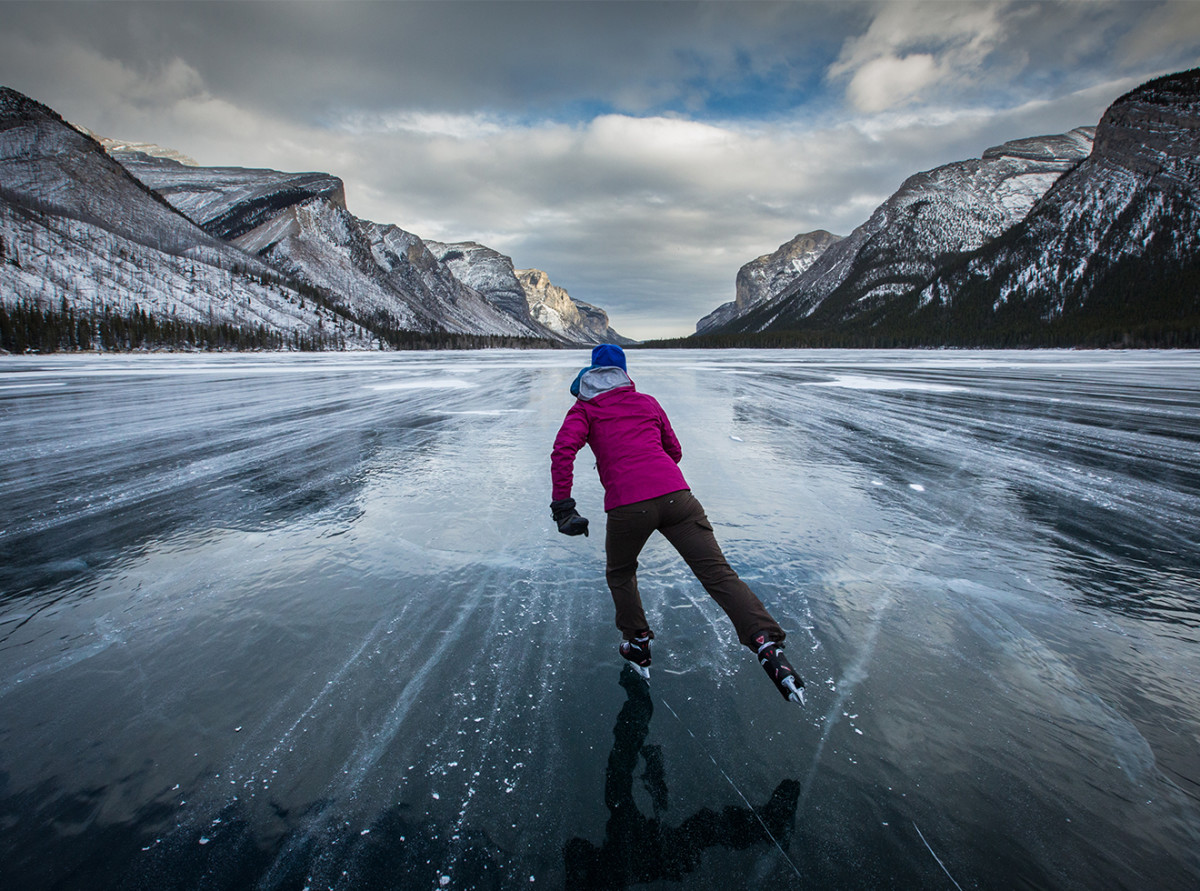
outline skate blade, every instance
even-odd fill
[[[797,687],[794,677],[788,676],[783,679],[783,684],[789,690],[788,700],[802,706],[806,704],[802,688]]]
[[[648,681],[650,678],[650,671],[649,667],[641,666],[631,662],[629,663],[642,678]]]

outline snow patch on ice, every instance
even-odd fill
[[[829,381],[810,382],[809,386],[840,387],[850,389],[890,391],[899,390],[907,390],[944,393],[961,391],[963,387],[920,381],[911,381],[853,375],[843,375]]]

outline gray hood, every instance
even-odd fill
[[[597,396],[615,389],[634,385],[624,369],[614,366],[601,366],[589,369],[582,374],[579,380],[579,387],[578,398],[587,401]]]

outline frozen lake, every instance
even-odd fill
[[[601,490],[586,449],[577,461],[575,498],[595,530],[589,539],[559,536],[549,518],[549,451],[585,352],[328,355],[0,357],[0,882],[5,888],[676,888],[1198,888],[1200,869],[1200,353],[630,352],[630,376],[668,412],[684,448],[683,468],[733,564],[789,632],[789,657],[807,681],[808,708],[786,705],[671,548],[657,537],[642,555],[641,586],[657,637],[650,688],[623,675],[603,569]]]

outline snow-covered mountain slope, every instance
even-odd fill
[[[0,188],[7,200],[35,204],[48,212],[90,222],[145,245],[179,256],[202,250],[227,260],[244,262],[233,249],[199,229],[159,195],[133,177],[93,139],[70,126],[48,108],[8,88],[0,88]]]
[[[754,331],[810,325],[835,326],[871,312],[893,298],[926,284],[948,257],[974,251],[1021,220],[1054,182],[1089,155],[1095,128],[1083,127],[1062,135],[1018,140],[987,150],[981,158],[953,163],[912,176],[848,237],[828,247],[774,299],[731,321],[724,331]]]
[[[436,260],[418,237],[396,227],[359,220],[337,201],[318,196],[288,207],[233,242],[247,251],[252,251],[289,276],[325,290],[336,305],[344,306],[353,317],[389,329],[430,332],[439,330],[470,334],[533,336],[531,332],[497,310],[456,279],[445,266]]]
[[[1200,325],[1200,68],[1151,81],[1115,101],[1100,121],[1091,157],[1057,182],[1016,228],[974,255],[945,270],[920,290],[916,318],[935,317],[960,328],[966,316],[977,316],[1010,338],[1042,325],[1067,335],[1091,324],[1110,327],[1114,337],[1172,342],[1157,335]]]
[[[452,267],[439,259],[421,238],[396,226],[364,222],[364,229],[371,241],[373,254],[377,262],[397,290],[418,295],[420,306],[425,309],[436,308],[437,322],[448,330],[533,337],[547,337],[547,333],[530,322],[526,314],[508,312],[506,307],[497,305],[482,293],[456,276]]]
[[[260,257],[287,275],[323,289],[358,319],[374,319],[390,327],[554,339],[569,343],[593,343],[609,326],[603,310],[580,304],[572,324],[564,324],[551,314],[551,325],[532,314],[525,287],[518,280],[510,257],[476,242],[444,243],[424,240],[398,227],[356,219],[347,208],[342,180],[327,174],[187,166],[163,152],[116,148],[116,157],[136,176],[209,231]]]
[[[791,345],[1200,346],[1200,68],[1156,78],[1114,101],[1096,128],[1081,128],[1060,136],[1018,140],[987,151],[979,160],[952,164],[912,177],[849,237],[827,249],[780,297],[730,321],[720,331],[729,335],[771,332],[772,341]]]
[[[275,277],[251,275],[213,263],[201,251],[188,255],[165,253],[95,223],[37,209],[0,199],[0,303],[11,307],[24,302],[52,312],[71,312],[75,318],[95,320],[106,314],[126,319],[143,312],[159,322],[208,327],[227,325],[246,332],[276,335],[278,346],[307,345],[335,348],[368,349],[378,344],[372,332],[302,294]],[[202,334],[187,339],[196,345],[210,338]]]
[[[546,273],[537,269],[516,270],[515,275],[521,286],[531,314],[538,322],[568,342],[583,344],[612,343],[626,345],[636,342],[617,333],[610,325],[607,313],[598,307],[571,298],[566,290],[553,284]]]
[[[549,336],[526,319],[514,318],[499,310],[461,281],[431,253],[419,237],[400,228],[359,219],[347,210],[343,181],[327,173],[288,173],[266,169],[192,167],[141,152],[119,152],[116,156],[133,174],[210,232],[259,257],[281,273],[323,291],[329,301],[357,320],[389,330],[539,337]]]
[[[374,339],[363,328],[311,300],[307,302],[268,265],[204,231],[112,159],[94,139],[68,125],[50,109],[10,89],[0,87],[0,300],[7,306],[27,305],[87,317],[106,312],[127,317],[135,309],[156,319],[208,326],[230,325],[258,331],[260,327],[293,343],[293,335],[328,345],[370,346]]]
[[[800,234],[770,254],[764,255],[746,264],[739,270],[736,280],[736,300],[722,305],[696,324],[696,334],[717,330],[756,307],[777,297],[792,286],[798,276],[807,270],[828,248],[843,238],[823,230]]]

